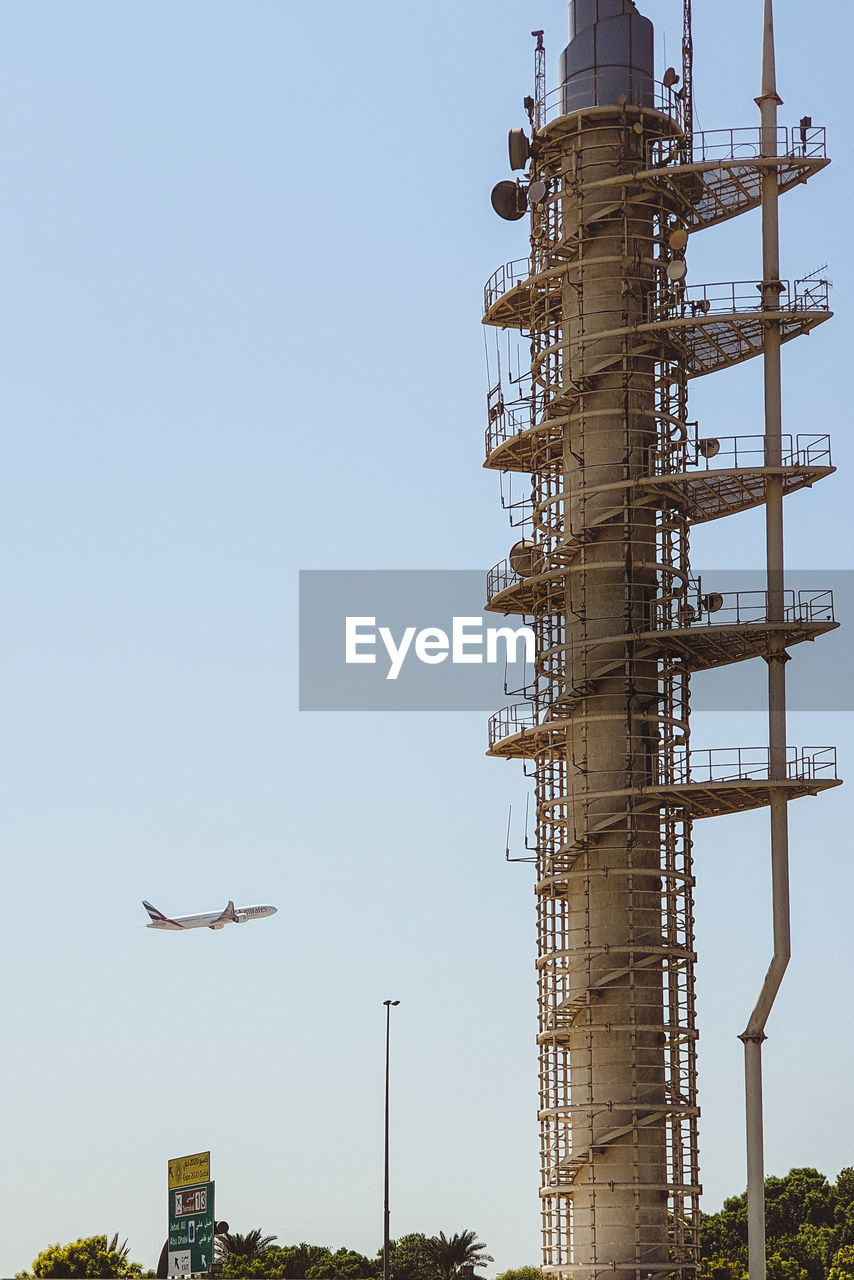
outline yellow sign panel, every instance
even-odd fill
[[[168,1188],[172,1189],[202,1183],[210,1182],[210,1151],[172,1159],[168,1163]]]

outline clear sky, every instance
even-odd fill
[[[488,206],[492,183],[507,176],[506,138],[532,85],[530,30],[545,27],[551,84],[567,32],[564,0],[469,0],[465,5],[211,0],[4,0],[0,6],[3,668],[3,1009],[0,1276],[25,1267],[46,1243],[116,1229],[143,1263],[154,1265],[166,1231],[166,1159],[211,1148],[219,1214],[235,1228],[374,1252],[381,1241],[383,999],[393,997],[392,1232],[476,1229],[502,1268],[539,1260],[532,872],[503,862],[507,804],[525,795],[519,766],[486,759],[483,714],[300,714],[297,709],[296,589],[298,569],[489,568],[511,543],[494,478],[481,470],[485,387],[480,324],[481,284],[499,263],[526,253],[524,225],[500,223]],[[783,202],[783,274],[793,278],[829,261],[836,320],[785,350],[787,430],[831,431],[838,475],[788,501],[788,561],[793,570],[849,567],[854,466],[848,408],[852,334],[850,53],[854,20],[843,0],[778,4],[779,74],[785,120],[828,124],[833,167]],[[793,805],[794,956],[766,1046],[767,1169],[813,1164],[831,1175],[854,1160],[851,1077],[851,790]],[[769,957],[767,816],[760,813],[697,827],[697,904],[703,1183],[708,1210],[744,1186],[741,1048],[738,1041]],[[756,124],[761,0],[695,0],[699,127]],[[761,430],[758,363],[695,385],[692,406],[708,435]],[[700,235],[691,250],[691,281],[752,280],[760,276],[758,217]],[[144,931],[143,896],[170,913],[272,901],[280,914],[255,926],[179,936]],[[761,514],[697,531],[697,563],[725,570],[762,564]],[[851,716],[841,711],[793,716],[791,742],[839,744],[841,773],[853,774]],[[763,716],[705,714],[693,726],[696,747],[764,742]],[[646,0],[661,65],[679,58],[680,0]],[[793,662],[822,662],[818,644]]]

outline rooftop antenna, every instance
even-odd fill
[[[683,86],[682,90],[684,113],[684,124],[686,157],[690,162],[693,152],[693,43],[692,20],[692,0],[684,0],[683,17],[683,40],[682,44],[683,60]]]
[[[544,40],[544,30],[535,30],[530,33],[537,41],[535,49],[534,60],[535,82],[534,107],[532,126],[535,131],[539,130],[544,120],[544,115],[546,91],[546,70]]]

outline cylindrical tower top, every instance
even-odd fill
[[[640,14],[633,0],[571,0],[569,11],[570,43],[562,54],[560,72],[563,91],[563,112],[567,113],[587,107],[616,105],[622,94],[631,105],[654,106],[654,34],[652,22]]]

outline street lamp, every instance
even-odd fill
[[[383,1003],[386,1009],[385,1083],[385,1114],[384,1137],[384,1234],[383,1257],[383,1280],[389,1280],[390,1213],[389,1206],[389,1059],[390,1037],[390,1009],[399,1005],[400,1000],[385,1000]]]

